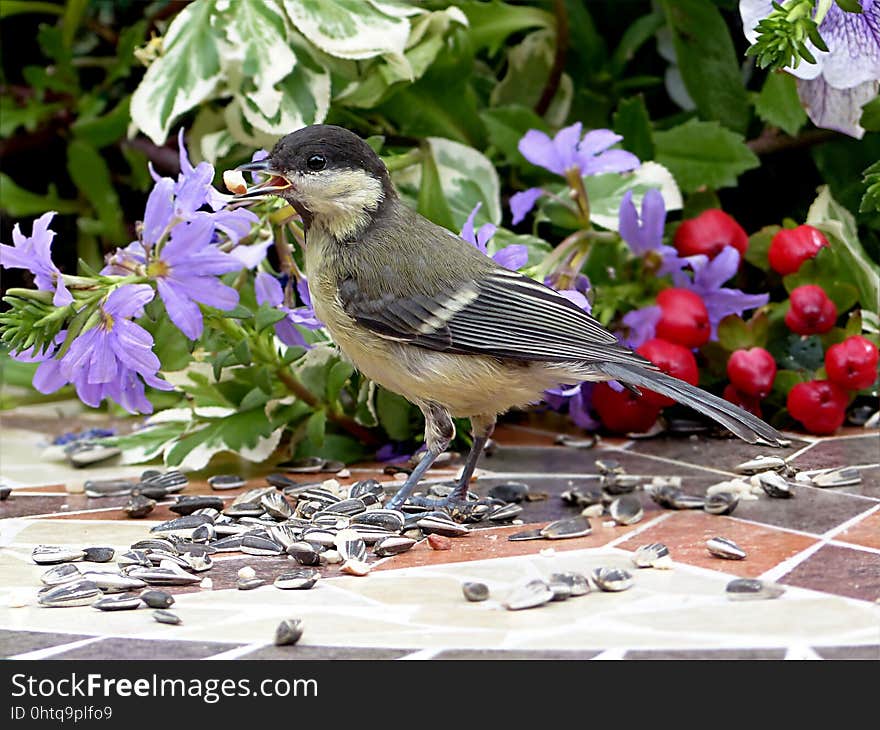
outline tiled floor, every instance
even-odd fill
[[[733,439],[670,437],[637,440],[605,439],[594,450],[556,446],[552,428],[518,424],[498,429],[496,453],[482,461],[473,490],[484,495],[493,484],[512,479],[528,483],[535,500],[525,503],[521,525],[480,529],[453,541],[452,550],[434,551],[424,541],[405,554],[383,560],[368,577],[351,577],[324,568],[324,578],[310,591],[282,591],[268,585],[249,592],[234,589],[237,569],[250,564],[268,580],[290,567],[288,559],[229,554],[216,556],[212,589],[172,588],[182,626],[155,623],[149,610],[103,613],[88,607],[52,609],[37,606],[36,593],[42,569],[29,558],[35,544],[126,548],[173,514],[162,504],[145,520],[130,520],[120,509],[126,498],[88,499],[81,491],[84,479],[137,475],[145,468],[108,465],[85,471],[42,460],[39,433],[26,429],[26,419],[4,428],[0,445],[0,479],[14,487],[10,498],[0,503],[0,656],[18,658],[439,659],[880,659],[880,434],[852,428],[836,438],[817,439],[796,435],[784,454],[799,470],[860,464],[864,481],[858,486],[827,489],[800,486],[792,500],[760,498],[741,502],[732,516],[718,517],[699,511],[667,511],[637,490],[646,514],[640,523],[623,528],[592,517],[592,535],[569,540],[510,542],[507,535],[578,513],[559,498],[571,486],[598,487],[594,460],[611,457],[647,483],[653,476],[680,476],[686,492],[702,495],[708,486],[732,477],[734,465],[763,451]],[[570,570],[586,573],[599,566],[624,567],[634,572],[635,586],[624,593],[597,593],[516,613],[500,605],[512,587],[528,579]],[[725,598],[724,587],[734,577],[759,578],[784,585],[786,593],[772,601],[733,602]],[[674,560],[672,570],[634,569],[631,551],[648,542],[665,542]],[[744,561],[726,561],[709,555],[704,540],[718,534],[736,541],[749,555]],[[277,622],[290,616],[304,619],[303,639],[293,647],[274,647],[272,640]],[[275,466],[245,464],[228,459],[212,471],[243,471],[253,487]],[[488,584],[492,597],[484,603],[467,603],[461,595],[461,582],[478,579]],[[202,474],[193,474],[184,494],[211,493]],[[375,464],[353,469],[350,481],[372,475],[390,481]],[[449,479],[457,466],[431,472],[432,479]],[[49,427],[66,431],[66,413]],[[230,500],[238,491],[213,493]]]

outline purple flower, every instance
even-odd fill
[[[619,211],[619,233],[635,255],[643,257],[655,252],[660,258],[660,265],[656,273],[660,276],[678,271],[689,262],[679,257],[676,248],[662,244],[666,214],[664,200],[659,190],[649,189],[643,197],[640,217],[637,213],[631,189],[624,194]]]
[[[491,223],[483,224],[475,233],[474,226],[474,219],[482,204],[478,202],[471,212],[464,225],[460,234],[461,238],[474,246],[482,253],[487,255],[487,244],[497,230],[497,226]],[[528,263],[528,250],[525,245],[517,244],[511,244],[497,251],[492,258],[501,265],[512,270],[518,270]]]
[[[212,245],[213,223],[209,217],[199,217],[190,222],[179,223],[172,229],[169,240],[147,266],[147,274],[156,281],[159,293],[171,321],[190,339],[199,339],[203,330],[203,318],[198,303],[228,311],[236,306],[239,300],[238,292],[220,281],[217,276],[242,269],[242,262]]]
[[[265,303],[286,313],[286,318],[275,323],[276,334],[283,343],[289,346],[311,347],[296,326],[311,330],[319,329],[324,326],[317,318],[311,304],[311,300],[307,281],[304,277],[297,282],[297,291],[305,306],[294,308],[287,307],[284,303],[284,293],[281,283],[273,276],[266,272],[259,272],[256,277],[255,284],[255,291],[257,303],[261,305]]]
[[[411,447],[401,442],[389,442],[378,449],[375,453],[374,457],[377,462],[388,463],[403,463],[409,461],[412,456]]]
[[[518,144],[519,151],[531,163],[563,176],[570,170],[578,170],[581,175],[592,175],[610,172],[624,172],[637,168],[640,163],[636,156],[623,150],[608,150],[612,145],[622,140],[622,136],[618,135],[607,129],[592,130],[581,136],[582,124],[578,122],[559,131],[552,140],[545,133],[534,129],[527,131]]]
[[[55,382],[63,378],[64,382],[73,382],[80,400],[95,408],[108,396],[130,412],[152,413],[152,404],[145,398],[144,385],[163,390],[171,390],[173,386],[156,376],[161,364],[157,356],[152,351],[153,337],[130,318],[142,315],[144,307],[156,294],[150,285],[123,285],[110,293],[99,308],[100,320],[97,325],[79,335],[73,342],[69,350],[60,360]]]
[[[829,51],[818,50],[807,38],[804,43],[817,63],[801,61],[796,68],[788,67],[784,70],[797,77],[798,93],[808,115],[816,126],[835,130],[860,139],[866,131],[859,123],[863,105],[875,97],[880,87],[880,3],[873,0],[861,0],[862,13],[847,12],[831,2],[817,29]],[[756,26],[774,10],[772,0],[740,0],[740,11],[746,36],[752,44],[757,40]]]
[[[521,222],[534,206],[538,198],[545,194],[544,190],[538,187],[519,192],[512,195],[509,202],[512,215],[512,224],[515,225]]]
[[[52,346],[36,354],[33,346],[21,352],[10,352],[10,357],[18,362],[31,363],[40,363],[33,377],[32,384],[37,391],[46,394],[54,392],[68,383],[67,379],[62,375],[60,370],[61,364],[59,360],[55,359],[55,355],[67,337],[67,330],[62,330],[56,336]]]
[[[713,260],[704,255],[697,255],[686,258],[694,272],[693,279],[683,271],[673,273],[673,280],[676,286],[688,289],[699,295],[706,305],[711,326],[711,339],[716,341],[718,325],[722,319],[731,314],[741,315],[745,310],[752,309],[766,305],[769,300],[769,294],[749,294],[737,289],[723,288],[723,284],[736,274],[740,261],[740,254],[733,246],[727,246]]]
[[[545,391],[544,400],[553,410],[560,411],[567,405],[568,413],[572,420],[578,427],[591,431],[598,429],[600,425],[591,415],[591,407],[593,383],[586,382],[570,387],[561,386]]]
[[[17,222],[12,230],[13,246],[0,243],[0,265],[4,268],[16,268],[30,271],[34,275],[36,285],[39,290],[54,291],[53,303],[57,307],[66,306],[73,302],[73,298],[63,282],[62,275],[51,259],[51,244],[56,232],[49,230],[49,225],[56,212],[49,211],[38,218],[33,224],[31,237],[26,237],[22,233]]]
[[[622,342],[631,348],[636,349],[655,336],[656,328],[663,312],[659,306],[654,305],[630,311],[623,317],[622,321],[628,331],[626,335],[622,338]]]

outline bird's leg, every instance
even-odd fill
[[[418,464],[401,488],[387,504],[386,509],[397,509],[403,505],[411,495],[421,478],[438,456],[447,449],[455,435],[455,426],[448,412],[439,405],[432,403],[418,404],[425,417],[425,441],[428,449]]]
[[[454,490],[446,499],[448,504],[466,500],[469,484],[479,458],[495,427],[496,420],[494,416],[486,416],[472,417],[471,421],[473,436],[473,444],[468,456],[458,483]]]

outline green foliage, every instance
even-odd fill
[[[768,74],[760,93],[755,98],[755,111],[762,120],[769,124],[780,128],[788,134],[794,136],[803,126],[807,120],[807,116],[802,106],[798,96],[795,78],[788,73],[780,72],[773,72]]]

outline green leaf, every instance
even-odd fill
[[[318,449],[322,448],[324,443],[327,420],[326,412],[322,409],[314,412],[309,418],[306,424],[306,435],[310,442]]]
[[[252,360],[252,356],[248,339],[241,339],[232,350],[235,360],[238,364],[245,365],[250,364]]]
[[[615,76],[621,75],[627,63],[631,60],[642,45],[654,36],[657,31],[663,26],[665,19],[661,12],[653,12],[637,19],[630,24],[624,32],[618,45],[611,59],[611,73]]]
[[[7,138],[13,135],[20,126],[30,133],[57,112],[64,108],[62,103],[43,103],[34,98],[28,99],[24,106],[19,105],[11,96],[3,95],[0,99],[0,137]]]
[[[62,33],[62,39],[65,47],[69,48],[72,47],[75,34],[80,25],[84,13],[89,3],[89,0],[67,0],[61,23]]]
[[[287,316],[285,312],[268,304],[264,303],[258,308],[255,318],[254,324],[256,332],[260,333],[268,327],[282,320]]]
[[[20,187],[5,173],[0,172],[0,208],[6,211],[9,216],[17,218],[42,214],[50,210],[54,210],[61,214],[71,214],[79,211],[79,205],[76,201],[59,198],[54,184],[50,183],[46,194],[42,195],[31,192]]]
[[[749,106],[738,59],[727,24],[717,7],[709,0],[663,0],[662,5],[672,32],[677,64],[686,88],[703,119],[719,121],[731,129],[744,134],[749,122]]]
[[[165,447],[173,442],[183,434],[187,426],[186,420],[151,425],[126,435],[102,439],[103,443],[114,446],[123,450],[123,462],[127,464],[143,463],[159,457]]]
[[[109,169],[104,159],[93,146],[83,140],[73,139],[68,146],[67,171],[83,196],[88,200],[97,214],[102,226],[104,237],[115,242],[122,242],[125,237],[125,231],[122,211],[117,193],[112,183]]]
[[[613,116],[613,130],[623,136],[622,147],[636,155],[643,162],[654,158],[655,154],[651,124],[643,95],[639,94],[633,97],[621,99],[617,110]]]
[[[834,303],[837,308],[839,314],[846,312],[855,304],[859,297],[858,289],[851,283],[853,272],[849,270],[845,259],[839,255],[838,250],[833,247],[822,247],[814,258],[804,262],[796,273],[785,276],[782,281],[789,292],[802,285],[812,284],[820,286]]]
[[[880,131],[880,96],[879,95],[862,107],[862,113],[859,124],[868,131]]]
[[[551,28],[555,26],[555,19],[550,13],[538,8],[526,6],[520,6],[504,3],[499,0],[493,0],[489,2],[461,2],[457,4],[467,17],[469,24],[469,35],[476,50],[487,48],[490,55],[495,55],[508,37],[514,33],[530,28],[539,27]]]
[[[773,386],[773,392],[782,397],[783,402],[792,388],[796,385],[803,382],[807,382],[810,378],[806,373],[801,370],[781,369],[777,371]]]
[[[203,425],[179,439],[175,445],[165,454],[166,463],[170,466],[185,464],[190,468],[197,469],[206,466],[214,454],[223,451],[237,452],[246,458],[254,452],[265,450],[273,432],[272,425],[263,407],[246,411],[236,412],[217,418],[203,418]]]
[[[191,362],[194,343],[187,338],[165,315],[160,317],[154,322],[145,317],[138,322],[153,336],[154,341],[153,352],[160,359],[162,371],[176,371],[181,370]]]
[[[873,312],[880,312],[880,267],[869,258],[859,240],[856,224],[852,214],[833,199],[827,186],[822,186],[819,190],[819,194],[809,209],[806,223],[816,227],[823,231],[831,244],[831,247],[840,258],[842,271],[846,271],[846,280],[852,283],[858,290],[858,298],[863,308]]]
[[[618,230],[620,202],[627,191],[633,191],[633,202],[640,211],[642,198],[648,189],[657,189],[661,192],[667,211],[678,210],[682,205],[681,193],[670,171],[656,162],[643,163],[634,173],[627,174],[609,173],[584,177],[584,183],[590,202],[590,220],[610,230]]]
[[[692,192],[702,187],[715,188],[736,186],[737,176],[760,165],[758,158],[745,144],[742,136],[723,128],[716,122],[691,120],[670,130],[654,132],[657,161],[670,169],[684,192]]]
[[[410,438],[412,434],[410,424],[410,414],[412,407],[406,399],[381,387],[376,392],[376,409],[380,425],[392,440],[399,441],[404,441]]]
[[[298,362],[297,374],[303,384],[315,397],[320,398],[322,393],[326,393],[328,376],[331,360],[335,360],[338,356],[333,348],[329,346],[322,346],[309,349]]]
[[[764,227],[749,237],[748,247],[745,254],[745,258],[749,263],[765,272],[770,272],[770,267],[768,253],[773,237],[781,230],[780,226],[773,225]]]
[[[34,13],[61,15],[64,11],[63,6],[49,2],[44,2],[37,0],[4,0],[0,5],[0,19],[19,14]]]
[[[781,71],[769,73],[760,92],[755,99],[755,110],[759,117],[768,124],[778,127],[793,137],[807,121],[807,116],[802,106],[797,91],[796,79],[789,74]]]
[[[341,391],[346,382],[353,373],[354,369],[353,365],[346,360],[339,360],[331,366],[327,376],[326,396],[329,403],[335,403],[339,397]]]
[[[835,0],[836,4],[843,10],[846,12],[860,14],[864,11],[863,10],[859,0]]]
[[[735,315],[730,315],[721,320],[718,326],[718,340],[723,347],[731,352],[741,349],[747,349],[754,346],[752,334],[751,330],[742,318]]]
[[[130,120],[130,104],[131,98],[127,96],[118,103],[113,109],[103,116],[87,119],[81,117],[70,127],[74,135],[96,148],[101,148],[115,142],[124,137]]]
[[[212,20],[216,2],[212,0],[197,0],[184,7],[171,23],[164,37],[162,55],[152,63],[132,96],[131,105],[132,120],[155,144],[162,145],[168,136],[171,127],[178,117],[215,95],[221,76],[220,60]]]
[[[254,387],[246,393],[239,403],[238,410],[245,411],[265,406],[269,399],[269,395],[262,389],[258,387]]]
[[[546,133],[551,132],[545,121],[530,109],[521,105],[513,105],[485,109],[479,112],[480,117],[487,129],[490,143],[503,155],[503,159],[507,164],[526,165],[526,161],[518,150],[518,143],[527,131],[531,129],[537,129]]]
[[[372,454],[363,444],[351,437],[335,434],[326,434],[322,446],[318,447],[308,439],[304,439],[297,445],[296,458],[303,458],[309,456],[320,456],[329,460],[337,460],[349,464],[363,460]]]
[[[440,182],[439,172],[433,155],[426,148],[426,153],[422,155],[421,174],[421,183],[419,187],[417,210],[420,214],[437,224],[453,230],[455,226],[455,221]]]

